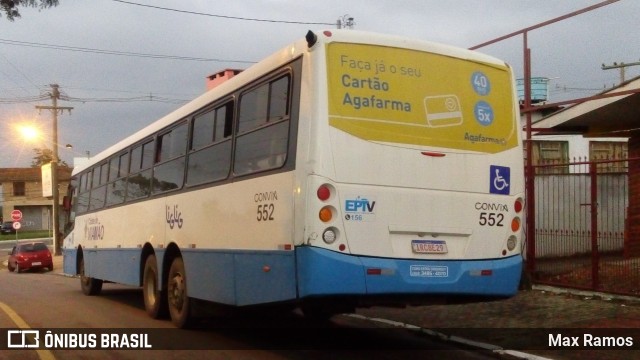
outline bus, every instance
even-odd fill
[[[305,316],[322,318],[380,304],[397,306],[507,298],[517,293],[522,265],[524,184],[522,143],[512,69],[504,62],[480,53],[424,41],[351,30],[315,31],[214,87],[197,98],[95,156],[85,165],[74,169],[65,208],[69,219],[62,248],[65,274],[78,275],[84,295],[99,295],[104,282],[141,287],[146,311],[154,318],[169,316],[177,327],[187,327],[210,307],[249,308],[256,306],[283,306],[301,309]]]

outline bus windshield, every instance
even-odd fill
[[[364,140],[418,147],[440,148],[465,152],[498,153],[518,146],[516,115],[512,96],[504,96],[513,93],[511,74],[507,66],[484,63],[416,50],[365,44],[351,44],[334,42],[327,45],[328,100],[330,125]]]

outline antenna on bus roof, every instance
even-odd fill
[[[337,28],[340,29],[344,29],[342,28],[349,29],[353,29],[354,24],[355,26],[354,18],[347,14],[337,19]]]
[[[306,35],[305,38],[307,42],[309,48],[313,47],[313,45],[315,45],[317,41],[317,35],[310,30],[309,30]]]

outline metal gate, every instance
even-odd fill
[[[528,253],[527,265],[534,282],[560,286],[640,296],[640,258],[632,258],[625,253],[625,241],[627,212],[629,196],[628,165],[632,160],[628,160],[576,161],[571,163],[536,165],[527,180],[533,178],[535,189],[535,233],[527,235]]]

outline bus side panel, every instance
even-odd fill
[[[237,304],[239,306],[292,300],[296,299],[295,255],[293,251],[286,252],[273,252],[241,253],[235,255],[236,290]]]
[[[190,297],[229,305],[244,306],[292,300],[296,298],[295,257],[292,251],[285,252],[273,251],[260,252],[246,251],[233,252],[225,251],[195,251],[183,250],[183,257],[188,278],[188,291]]]
[[[319,248],[307,246],[296,247],[298,278],[298,291],[301,298],[312,296],[335,295],[366,294],[365,278],[364,269],[362,263],[358,257],[348,256]]]
[[[63,256],[63,273],[67,275],[73,276],[79,273],[79,268],[78,270],[76,264],[77,252],[77,248],[66,248],[62,250]]]
[[[131,249],[84,249],[83,252],[85,267],[85,275],[90,277],[127,285],[140,286],[140,263],[141,249],[137,248]]]
[[[236,276],[234,270],[234,257],[233,253],[224,251],[199,251],[182,249],[182,255],[185,265],[185,269],[188,275],[188,296],[194,298],[230,305],[235,305],[236,302],[234,280]]]

